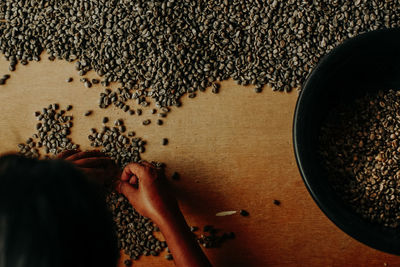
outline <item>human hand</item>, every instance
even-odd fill
[[[75,150],[68,150],[61,153],[56,158],[68,161],[75,165],[78,169],[85,173],[88,178],[93,181],[98,183],[103,184],[110,182],[114,179],[118,179],[121,175],[121,171],[114,161],[108,157],[106,157],[104,153],[95,150],[86,152],[83,152]]]
[[[155,167],[151,164],[147,162],[143,162],[141,163],[132,163],[127,165],[124,169],[121,176],[121,180],[117,189],[120,193],[124,194],[137,211],[142,214],[142,215],[151,219],[157,224],[161,224],[163,219],[180,212],[178,204],[175,198],[170,192],[168,184],[163,170]]]

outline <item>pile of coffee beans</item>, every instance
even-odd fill
[[[400,5],[397,1],[341,0],[317,1],[291,0],[284,1],[274,0],[227,0],[215,1],[167,0],[163,1],[145,0],[132,1],[128,0],[90,0],[86,1],[70,0],[5,0],[0,2],[0,52],[10,61],[10,71],[14,71],[18,62],[24,65],[31,61],[38,61],[45,50],[50,54],[50,60],[61,59],[76,62],[76,68],[81,76],[93,69],[103,78],[102,85],[116,81],[129,90],[142,91],[143,95],[154,99],[157,106],[180,105],[179,99],[186,93],[191,97],[196,97],[196,91],[203,91],[215,81],[231,78],[244,85],[252,84],[256,86],[256,92],[260,92],[263,85],[268,84],[275,90],[287,91],[300,86],[321,57],[344,40],[366,31],[399,26]]]
[[[141,160],[140,153],[143,153],[145,150],[144,144],[145,146],[146,142],[140,138],[136,137],[132,137],[136,134],[132,131],[128,132],[127,135],[123,134],[127,130],[122,119],[115,120],[114,127],[105,126],[108,124],[106,122],[100,133],[94,128],[91,129],[91,134],[88,135],[88,138],[91,143],[89,144],[94,148],[101,148],[101,152],[104,152],[108,156],[115,160],[118,164],[122,167],[131,162],[138,162]]]
[[[154,231],[160,231],[149,219],[142,216],[133,208],[125,197],[115,192],[111,192],[106,198],[109,208],[112,212],[116,228],[118,240],[118,245],[120,249],[124,250],[125,254],[129,255],[131,259],[137,260],[141,255],[150,256],[148,255],[156,256],[167,247],[166,242],[158,240],[153,234]]]
[[[380,91],[376,94],[369,94],[357,100],[354,105],[340,106],[331,112],[321,129],[319,152],[326,170],[330,182],[337,193],[355,212],[371,222],[394,228],[399,227],[400,217],[400,91],[389,90]]]
[[[37,132],[27,139],[26,142],[18,145],[19,153],[27,157],[36,158],[40,158],[40,153],[39,151],[42,147],[46,155],[56,155],[64,150],[69,150],[78,149],[79,145],[73,143],[69,137],[71,129],[73,125],[73,115],[67,115],[67,112],[71,110],[73,106],[69,105],[64,109],[60,109],[59,104],[51,104],[47,107],[43,108],[42,111],[36,111],[35,115],[38,121],[36,128]]]

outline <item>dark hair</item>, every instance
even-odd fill
[[[117,265],[118,253],[116,240],[112,225],[111,216],[106,208],[105,199],[88,179],[70,163],[59,160],[42,160],[30,159],[15,155],[0,156],[0,267],[59,267],[102,266],[113,267]]]

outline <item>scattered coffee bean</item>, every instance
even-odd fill
[[[85,116],[89,116],[94,112],[90,110],[89,110],[85,112],[84,115]]]
[[[257,86],[254,88],[254,92],[257,93],[261,93],[262,91],[262,86],[255,85]]]
[[[128,259],[124,261],[124,265],[127,266],[131,266],[132,265],[132,261]]]
[[[159,119],[157,121],[157,125],[163,125],[163,120]]]
[[[282,203],[278,200],[275,200],[274,199],[273,204],[278,206]]]
[[[212,93],[217,94],[219,93],[220,85],[216,83],[213,83],[212,86]]]
[[[169,260],[173,260],[173,258],[172,254],[166,254],[165,257],[165,259]]]
[[[84,85],[86,88],[91,88],[92,87],[92,83],[90,81],[86,81],[85,80]]]
[[[162,145],[164,146],[168,144],[169,142],[167,138],[163,138],[162,141]]]
[[[239,212],[241,216],[247,217],[248,215],[249,217],[249,212],[245,210],[240,210],[240,212]]]
[[[203,232],[208,232],[212,230],[213,228],[213,226],[209,225],[205,225],[203,228]]]
[[[144,125],[149,125],[151,122],[152,121],[148,119],[146,120],[145,120],[141,123]]]
[[[180,176],[178,172],[175,172],[173,173],[171,178],[174,180],[179,180],[180,178]]]
[[[66,82],[69,83],[73,81],[73,79],[74,78],[70,77],[66,79]]]

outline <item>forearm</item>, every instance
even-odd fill
[[[181,212],[178,210],[172,213],[168,212],[163,214],[158,220],[158,225],[166,240],[169,248],[173,256],[176,266],[181,267],[191,266],[192,267],[198,267],[211,266],[209,261],[198,244],[188,226]]]

